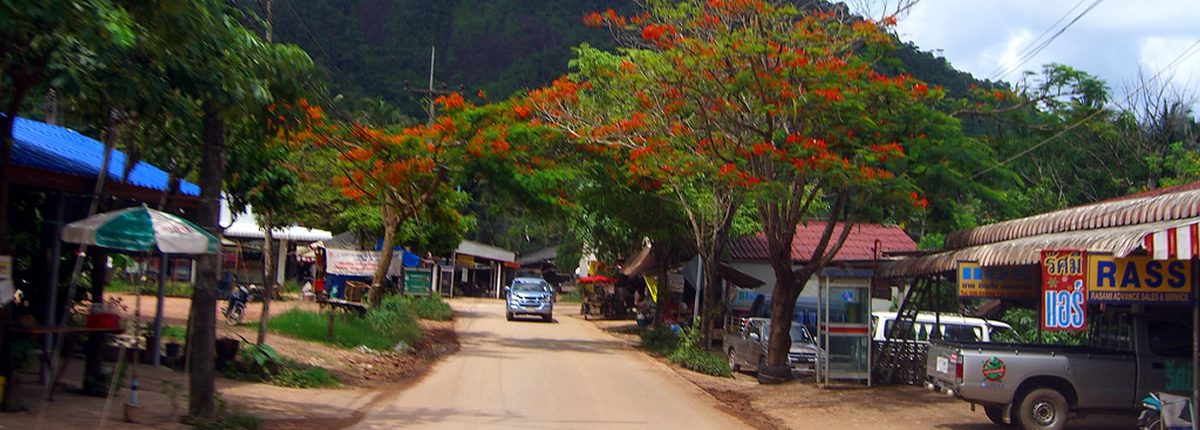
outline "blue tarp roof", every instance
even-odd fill
[[[71,175],[92,178],[98,177],[102,165],[104,148],[103,143],[70,129],[33,120],[17,117],[14,124],[13,135],[15,142],[12,153],[13,162],[18,165]],[[144,162],[139,162],[130,173],[128,184],[159,191],[167,191],[169,175],[163,170]],[[127,158],[124,152],[113,150],[108,171],[109,180],[120,181]],[[179,192],[184,195],[198,196],[200,191],[197,185],[181,180]]]

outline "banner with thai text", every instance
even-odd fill
[[[983,267],[976,261],[959,261],[957,266],[958,296],[965,298],[995,298],[1018,299],[1036,299],[1040,290],[1041,282],[1039,270],[1034,266],[995,266]]]
[[[1086,267],[1086,252],[1081,250],[1041,250],[1042,276],[1043,274],[1041,329],[1049,331],[1081,331],[1086,329],[1086,295],[1085,282],[1087,278]]]

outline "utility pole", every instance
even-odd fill
[[[423,89],[410,87],[409,81],[405,81],[404,89],[409,92],[418,94],[422,94],[427,97],[428,105],[427,109],[428,115],[428,123],[432,124],[436,115],[436,106],[434,100],[439,96],[451,94],[453,91],[448,90],[446,84],[443,83],[441,89],[435,89],[435,80],[434,82],[435,70],[436,46],[431,46],[428,86]],[[459,85],[458,91],[461,92],[464,87],[463,85]]]

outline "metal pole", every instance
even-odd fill
[[[428,95],[429,103],[429,123],[432,124],[435,116],[434,89],[434,72],[435,60],[436,46],[431,46],[430,67],[430,71],[428,84],[429,96]]]
[[[1197,358],[1200,357],[1200,300],[1196,300],[1197,296],[1197,290],[1196,286],[1197,282],[1193,279],[1192,293],[1193,297],[1193,349],[1192,362],[1193,366],[1192,373],[1192,400],[1191,411],[1193,419],[1193,429],[1195,429],[1195,412],[1197,404],[1200,403],[1200,364]],[[1197,263],[1197,259],[1193,258],[1192,262],[1192,274],[1196,273]]]
[[[166,273],[168,268],[169,254],[164,253],[160,255],[158,275],[158,283],[156,309],[154,323],[154,342],[151,350],[153,366],[157,367],[161,365],[161,352],[163,321],[165,294]]]
[[[50,270],[48,294],[48,303],[45,313],[44,324],[48,326],[57,326],[57,315],[56,311],[58,307],[57,301],[62,242],[61,237],[61,231],[65,215],[65,194],[59,192],[55,210],[53,243],[50,256]],[[45,365],[40,373],[41,382],[47,384],[48,389],[51,382],[56,355],[52,355],[45,361]],[[54,335],[47,333],[44,338],[44,349],[50,351],[54,349]]]

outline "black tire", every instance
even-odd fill
[[[1005,422],[1004,415],[1004,406],[984,406],[984,411],[986,415],[992,423],[1001,426],[1010,426],[1010,423]]]
[[[514,320],[514,316],[513,313],[509,312],[506,312],[506,320],[508,321],[512,321]]]
[[[766,366],[766,363],[765,356],[760,356],[757,362],[756,373],[761,374]]]
[[[553,322],[553,318],[552,314],[548,314],[542,316],[543,321],[548,323]]]
[[[234,325],[240,324],[244,316],[244,306],[238,305],[233,305],[228,311],[226,316],[228,322]]]
[[[737,364],[734,355],[735,352],[733,348],[729,348],[727,352],[727,359],[729,366],[734,373],[740,372],[741,368],[739,364]]]
[[[1018,409],[1013,412],[1014,423],[1019,423],[1024,430],[1061,430],[1065,428],[1068,420],[1069,406],[1064,396],[1056,390],[1049,388],[1039,388],[1029,392],[1020,400]]]

